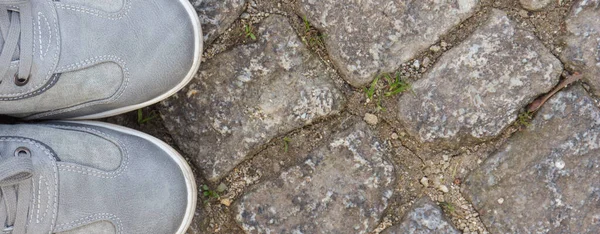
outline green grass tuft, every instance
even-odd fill
[[[244,30],[246,38],[251,38],[252,40],[256,40],[257,38],[255,34],[254,35],[254,30],[252,26],[253,25],[247,24],[245,25],[244,26]]]
[[[307,19],[306,17],[303,18],[304,28],[304,37],[302,38],[305,43],[310,46],[313,47],[317,46],[324,47],[325,45],[324,41],[326,37],[326,35],[321,33],[313,27]]]
[[[442,208],[442,209],[448,213],[452,213],[454,212],[456,208],[455,208],[454,204],[453,204],[449,202],[440,202],[439,204]]]
[[[388,84],[388,90],[383,94],[387,97],[396,95],[411,89],[411,85],[408,83],[404,81],[402,81],[399,73],[396,73],[395,79],[391,77],[391,75],[386,73],[384,76]]]
[[[137,121],[139,125],[145,124],[146,123],[158,117],[158,115],[153,111],[151,111],[150,116],[146,117],[144,117],[143,111],[142,109],[138,109],[137,114]]]
[[[523,112],[519,114],[517,119],[516,124],[519,127],[525,127],[525,128],[530,126],[533,119],[533,113],[528,111],[527,112]]]
[[[206,184],[201,186],[200,188],[203,196],[205,198],[204,203],[208,203],[211,199],[220,199],[220,194],[227,190],[227,186],[223,183],[220,183],[215,190],[212,189],[207,185]]]
[[[283,138],[284,146],[284,152],[287,153],[289,149],[289,144],[291,141],[291,139],[286,136],[286,137]]]

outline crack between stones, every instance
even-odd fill
[[[445,34],[440,36],[440,38],[434,45],[453,34],[460,32],[468,32],[464,38],[459,38],[453,42],[451,47],[443,51],[432,59],[431,64],[435,64],[439,58],[452,49],[452,48],[468,39],[471,34],[481,26],[476,26],[470,31],[468,27],[460,28],[460,25],[467,23],[474,23],[469,21],[473,20],[477,17],[487,18],[489,15],[489,9],[499,9],[505,11],[509,9],[501,7],[494,7],[492,3],[480,5],[478,10],[474,12],[472,16],[463,20],[456,26],[451,29]],[[258,150],[251,154],[248,158],[241,162],[232,170],[223,176],[220,181],[232,175],[233,170],[241,165],[254,159],[278,141],[282,137],[303,130],[305,130],[317,124],[331,121],[332,118],[341,118],[345,113],[359,118],[362,117],[348,111],[347,103],[342,109],[339,114],[318,120],[308,125],[278,135],[262,146]],[[340,79],[343,83],[347,83],[336,66],[330,61],[328,62],[323,55],[330,56],[326,46],[322,46],[322,54],[311,46],[304,44],[308,50],[319,58],[324,65],[332,70],[335,74],[331,80]],[[470,150],[480,145],[488,143],[496,143],[504,139],[511,139],[516,132],[510,126],[503,130],[504,133],[499,136],[466,148]],[[294,17],[303,18],[294,12],[290,13],[284,9],[280,11],[290,14],[268,13],[272,15],[278,15],[286,17],[294,30],[298,38],[304,43],[302,31],[298,31]],[[425,165],[425,159],[412,148],[408,146],[404,139],[399,139],[400,145],[421,160],[421,165]],[[409,62],[422,57],[429,50],[425,48],[422,52],[412,58]],[[404,128],[395,128],[388,120],[381,118],[390,128],[402,130]],[[463,153],[456,153],[451,155],[453,158],[465,154]],[[231,212],[226,212],[233,218],[230,220],[235,220],[235,215]],[[235,23],[232,23],[228,30],[234,30]],[[238,222],[235,222],[235,226],[243,230]],[[243,12],[247,12],[249,1],[247,3]],[[315,27],[312,27],[322,35],[324,33]],[[465,199],[473,208],[475,208],[470,200]],[[418,75],[418,79],[422,79],[424,72]],[[383,216],[378,225],[385,221]],[[416,143],[417,147],[421,147],[422,143]],[[535,37],[541,41],[538,35],[534,33]],[[395,70],[397,71],[402,69],[402,65]],[[464,198],[463,191],[458,191]],[[419,171],[423,173],[423,168],[419,168]],[[532,24],[535,29],[538,30],[535,24]],[[487,231],[487,225],[482,227]],[[483,16],[476,16],[483,12]],[[222,33],[215,41],[222,37]],[[340,86],[337,81],[335,86]],[[261,183],[259,180],[254,185]],[[349,92],[357,92],[355,89]],[[245,190],[252,186],[248,185]],[[265,13],[263,10],[259,12]],[[478,214],[478,210],[474,209]],[[561,62],[564,68],[564,63]],[[264,17],[259,20],[262,21]],[[244,193],[240,193],[242,196]]]

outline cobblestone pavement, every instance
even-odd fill
[[[142,125],[136,121],[137,113],[130,113],[105,120],[145,131],[161,138],[184,154],[195,169],[200,192],[196,216],[189,233],[600,233],[600,23],[600,0],[347,0],[191,0],[203,22],[205,46],[202,65],[194,80],[181,92],[157,105],[143,109],[144,116],[161,116]],[[530,104],[556,89],[575,73],[583,74],[582,78],[557,92],[538,109],[529,108]]]

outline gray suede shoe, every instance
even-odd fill
[[[0,0],[0,114],[31,119],[62,119],[67,118],[86,119],[106,117],[134,110],[157,102],[177,92],[189,82],[199,67],[202,48],[202,34],[198,16],[188,0]]]
[[[137,131],[109,124],[96,122],[51,122],[34,125],[0,125],[0,226],[0,233],[28,233],[32,234],[51,233],[85,234],[92,233],[126,233],[161,234],[184,233],[188,227],[194,214],[197,193],[193,175],[185,160],[173,149],[158,139]]]

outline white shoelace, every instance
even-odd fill
[[[32,17],[30,0],[0,0],[0,35],[4,40],[4,44],[0,53],[0,78],[6,78],[13,57],[18,56],[19,64],[18,72],[14,78],[17,85],[21,86],[26,84],[29,80],[32,65],[33,53],[31,46],[33,37],[32,32]],[[19,6],[18,10],[14,7]]]
[[[14,155],[0,156],[0,208],[6,212],[0,212],[0,224],[4,221],[4,227],[0,227],[0,233],[26,234],[26,225],[32,193],[32,189],[31,178],[33,174],[33,164],[28,150],[24,149],[18,149]],[[27,152],[23,157],[19,152]]]

